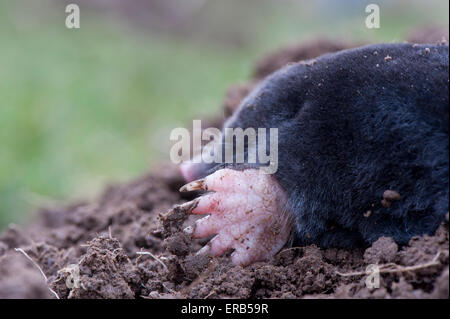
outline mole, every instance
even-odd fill
[[[219,256],[232,250],[231,259],[234,264],[245,266],[271,257],[286,245],[317,245],[324,248],[333,247],[345,248],[366,247],[382,236],[391,237],[400,245],[406,244],[414,236],[434,233],[444,220],[449,208],[449,57],[448,44],[420,45],[409,43],[393,43],[364,46],[323,55],[313,60],[291,64],[269,76],[243,100],[237,111],[226,121],[223,128],[278,128],[278,168],[273,174],[262,173],[259,168],[265,164],[258,162],[200,163],[184,162],[180,168],[188,183],[179,190],[183,192],[203,191],[202,195],[183,205],[193,214],[207,215],[186,230],[196,239],[215,235],[202,250],[214,256]]]

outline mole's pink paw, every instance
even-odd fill
[[[278,252],[289,238],[292,227],[291,215],[286,209],[287,198],[284,191],[272,176],[262,173],[258,170],[254,169],[239,171],[228,169],[221,169],[201,180],[194,181],[182,187],[179,191],[206,190],[211,192],[185,204],[193,214],[206,214],[210,215],[197,221],[194,228],[185,230],[193,233],[194,238],[201,238],[213,234],[217,234],[202,251],[209,249],[211,255],[219,256],[231,249],[235,249],[232,255],[232,263],[244,266],[268,258]]]

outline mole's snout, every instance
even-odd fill
[[[193,181],[194,180],[193,165],[191,162],[184,162],[179,165],[179,169],[182,175],[187,182]]]
[[[188,161],[184,162],[179,165],[179,169],[182,175],[185,179],[188,182],[192,181],[205,177],[209,168],[208,164],[202,163],[195,163],[192,161]]]

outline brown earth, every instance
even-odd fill
[[[436,43],[442,41],[449,41],[449,29],[441,26],[423,26],[412,30],[409,32],[406,38],[408,42],[415,43]]]
[[[389,238],[381,238],[366,250],[319,249],[315,246],[285,248],[269,261],[256,263],[245,268],[231,265],[229,256],[214,258],[195,254],[208,240],[192,240],[180,230],[193,223],[194,218],[175,205],[191,199],[177,192],[184,182],[175,167],[166,166],[157,169],[145,176],[128,184],[109,186],[96,201],[75,204],[40,211],[35,220],[27,227],[11,226],[0,234],[0,298],[112,298],[449,298],[449,249],[448,218],[434,235],[413,238],[407,246],[399,247]],[[257,64],[254,83],[267,72],[297,59],[311,58],[327,50],[315,48],[314,43],[331,51],[350,45],[323,40],[307,43],[308,50],[303,46],[291,47],[268,56]],[[381,272],[380,288],[366,288],[366,267],[371,264],[377,264]],[[226,99],[224,106],[231,114],[245,94],[246,87],[240,92]]]

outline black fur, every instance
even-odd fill
[[[274,127],[279,128],[279,168],[275,175],[289,196],[289,206],[295,217],[295,239],[297,244],[317,244],[323,247],[351,247],[368,245],[382,236],[391,236],[400,244],[406,244],[412,236],[433,233],[442,222],[448,210],[449,194],[449,148],[448,127],[449,113],[448,88],[449,82],[448,45],[414,45],[405,43],[373,45],[325,55],[313,61],[291,65],[277,72],[268,78],[244,100],[238,111],[224,126],[245,128]],[[381,205],[383,191],[396,190],[402,197],[388,208]],[[225,166],[238,167],[232,164],[202,167],[199,177]]]

